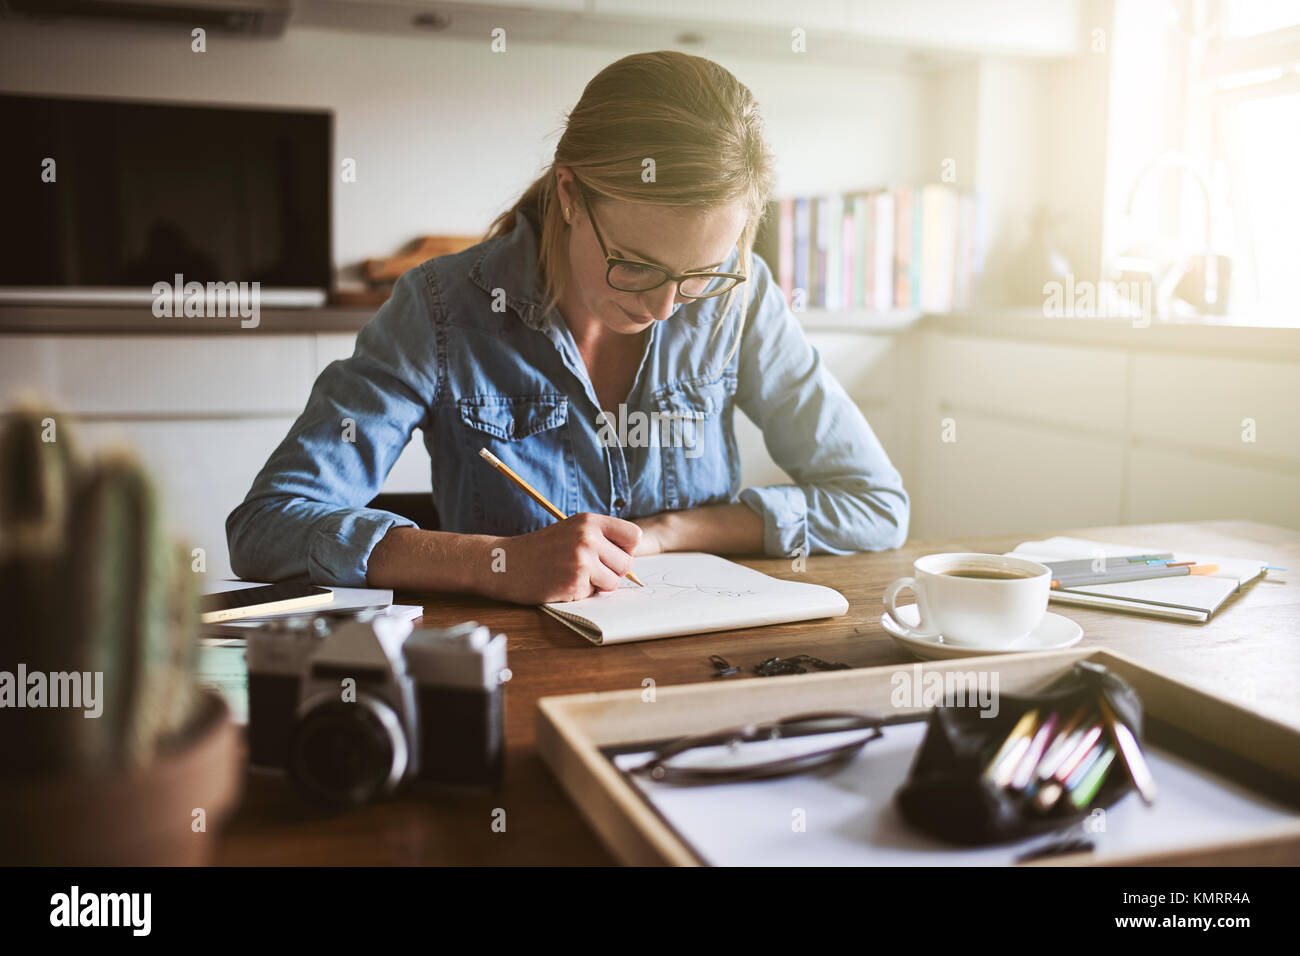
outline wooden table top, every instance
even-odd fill
[[[540,610],[456,595],[398,594],[397,603],[424,604],[423,626],[442,626],[474,619],[508,635],[508,662],[514,677],[506,687],[506,780],[498,791],[429,796],[404,791],[393,800],[335,816],[305,806],[282,776],[250,771],[242,804],[219,836],[215,862],[224,865],[503,865],[614,864],[534,750],[536,703],[543,696],[640,688],[647,677],[660,686],[712,679],[708,655],[719,654],[746,669],[769,657],[805,653],[858,667],[912,663],[879,624],[883,589],[923,554],[954,551],[1002,553],[1022,542],[1058,534],[1184,551],[1260,559],[1291,570],[1271,573],[1239,591],[1207,624],[1175,622],[1077,607],[1053,606],[1084,627],[1083,644],[1118,650],[1163,672],[1300,729],[1300,532],[1246,521],[1208,521],[1149,525],[1064,529],[1028,534],[909,541],[902,549],[840,557],[812,556],[803,572],[794,572],[788,559],[745,559],[741,562],[774,576],[829,585],[846,595],[849,614],[834,619],[597,648]],[[505,810],[505,832],[492,826]]]

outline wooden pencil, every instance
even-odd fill
[[[528,495],[549,513],[558,520],[563,521],[569,516],[565,514],[498,458],[485,448],[480,448],[480,456]],[[644,587],[643,583],[637,578],[633,572],[629,571],[625,576],[637,586]]]

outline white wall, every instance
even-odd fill
[[[477,234],[518,195],[550,159],[567,110],[576,104],[586,82],[605,65],[635,49],[512,43],[507,54],[491,54],[488,44],[435,36],[368,33],[292,26],[280,40],[209,34],[206,54],[191,53],[189,32],[6,23],[0,33],[0,88],[5,91],[334,109],[337,158],[356,159],[358,182],[335,186],[334,252],[341,285],[353,284],[356,264],[365,257],[389,255],[420,233]],[[765,110],[772,146],[779,159],[779,190],[791,193],[844,190],[914,177],[923,77],[898,69],[844,69],[819,64],[813,54],[786,62],[742,60],[719,54],[714,57],[750,86]]]
[[[1108,169],[1108,109],[1111,105],[1112,56],[1115,47],[1113,0],[1084,0],[1077,8],[1080,47],[1073,55],[1050,59],[983,56],[976,61],[937,68],[927,75],[920,148],[921,179],[937,179],[945,159],[955,161],[956,185],[981,192],[988,251],[979,299],[983,307],[1041,306],[1047,262],[1037,217],[1050,221],[1051,241],[1079,278],[1094,280],[1100,275],[1103,241],[1102,228]]]

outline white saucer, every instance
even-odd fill
[[[1009,645],[990,648],[964,646],[944,642],[942,636],[922,637],[909,636],[902,631],[887,612],[881,615],[881,624],[900,646],[919,658],[925,660],[953,659],[989,655],[1057,650],[1067,648],[1079,642],[1083,635],[1083,630],[1075,621],[1049,611],[1040,623],[1031,633]],[[898,606],[898,615],[902,623],[912,627],[917,625],[919,618],[915,603]]]

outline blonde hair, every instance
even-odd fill
[[[723,67],[708,59],[671,50],[633,54],[604,67],[587,85],[577,105],[570,111],[551,165],[533,182],[515,204],[495,220],[484,238],[508,235],[513,230],[517,213],[530,211],[539,225],[538,268],[549,311],[563,294],[568,262],[566,221],[557,201],[556,166],[568,166],[592,194],[594,203],[609,200],[707,209],[739,202],[747,219],[739,240],[740,271],[752,276],[753,243],[774,186],[773,157],[766,141],[762,116],[752,92]],[[722,364],[728,363],[740,341],[750,301],[750,282],[741,283],[725,295],[719,314],[725,320],[739,291],[742,295],[734,342]],[[653,181],[642,179],[646,160],[653,160]],[[727,323],[719,320],[714,335]]]

